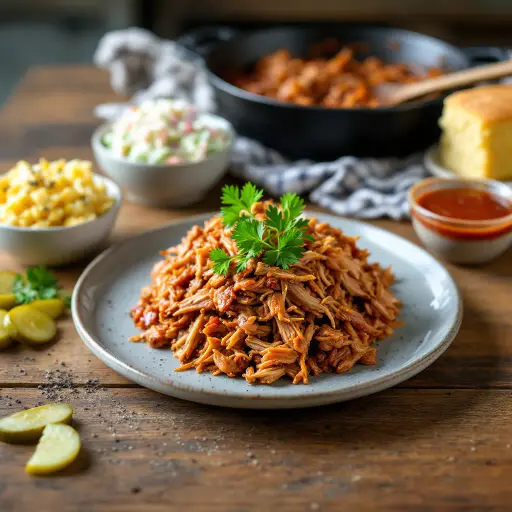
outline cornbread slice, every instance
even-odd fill
[[[512,85],[492,85],[479,87],[454,93],[445,99],[440,125],[443,131],[440,150],[441,163],[447,168],[464,177],[475,178],[490,178],[502,180],[512,179]]]

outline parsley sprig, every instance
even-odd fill
[[[17,304],[29,304],[35,300],[40,299],[45,299],[62,298],[69,308],[71,296],[67,295],[62,296],[58,282],[55,277],[45,266],[41,265],[42,266],[29,268],[26,271],[26,275],[18,274],[14,280],[13,289],[13,294],[15,295]]]
[[[245,270],[250,260],[261,256],[266,264],[277,266],[286,269],[291,265],[298,262],[304,250],[303,247],[306,240],[314,240],[306,232],[309,224],[307,219],[301,217],[304,207],[304,201],[295,194],[287,193],[280,197],[280,207],[269,205],[265,211],[266,219],[262,221],[256,219],[252,212],[252,206],[262,198],[263,192],[251,183],[246,183],[241,190],[235,186],[225,186],[222,191],[222,204],[221,213],[223,224],[229,228],[233,228],[231,236],[235,241],[239,252],[233,256],[228,255],[225,251],[219,248],[214,249],[210,252],[214,273],[227,276],[231,263],[235,263],[237,273]]]

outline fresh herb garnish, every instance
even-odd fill
[[[71,308],[72,296],[73,295],[67,294],[63,297],[64,304],[66,308]]]
[[[18,274],[14,280],[13,291],[17,304],[28,304],[38,299],[45,299],[62,298],[68,308],[69,306],[69,296],[61,297],[60,287],[56,278],[44,265],[37,267],[28,268],[25,276]]]
[[[214,272],[226,276],[232,262],[236,263],[236,272],[242,272],[247,266],[250,259],[261,256],[266,264],[277,266],[286,269],[291,265],[298,262],[304,250],[303,246],[306,240],[314,240],[306,232],[309,224],[307,219],[301,217],[304,207],[304,201],[295,194],[287,193],[280,197],[280,207],[269,205],[265,212],[267,218],[263,221],[257,220],[252,212],[252,206],[262,198],[263,192],[255,187],[252,183],[246,183],[241,191],[237,186],[225,186],[222,191],[222,204],[221,213],[223,224],[227,227],[233,227],[232,236],[236,243],[239,252],[233,256],[228,255],[225,251],[219,248],[213,249],[210,253]]]
[[[223,224],[227,227],[233,227],[239,219],[241,215],[251,215],[251,209],[252,205],[260,200],[263,195],[263,191],[259,190],[252,183],[248,182],[244,186],[241,191],[237,186],[230,186],[228,185],[223,187],[221,199],[223,206],[221,209],[221,213],[223,220]]]

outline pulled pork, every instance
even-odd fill
[[[208,371],[233,377],[243,376],[249,383],[271,384],[283,376],[291,378],[294,384],[309,382],[310,376],[326,372],[347,373],[357,362],[367,365],[376,365],[376,351],[371,344],[391,335],[395,326],[399,303],[389,290],[394,278],[390,270],[368,262],[368,252],[357,247],[355,238],[344,236],[341,231],[311,218],[308,231],[315,241],[307,241],[301,261],[286,270],[253,259],[245,271],[236,274],[233,267],[227,277],[214,274],[208,255],[213,248],[222,248],[229,254],[236,254],[236,247],[230,236],[231,231],[223,226],[220,217],[214,217],[202,227],[193,227],[179,244],[163,252],[164,259],[156,264],[151,274],[152,284],[142,290],[139,302],[131,312],[135,325],[143,331],[131,340],[144,341],[154,348],[170,347],[181,364],[176,371],[195,368],[197,372]]]

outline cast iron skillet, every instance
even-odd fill
[[[225,27],[207,27],[185,35],[178,42],[201,57],[209,72],[211,83],[215,90],[220,115],[230,120],[240,134],[256,139],[292,158],[331,159],[346,155],[365,156],[396,156],[405,155],[427,148],[439,137],[438,119],[441,113],[443,97],[387,108],[332,109],[321,107],[308,107],[282,102],[247,92],[220,78],[228,71],[245,69],[260,58],[282,48],[287,48],[293,56],[305,56],[313,43],[335,36],[342,43],[362,42],[369,52],[357,56],[375,55],[387,62],[411,63],[428,67],[441,65],[452,70],[467,68],[478,63],[508,59],[505,49],[496,48],[472,48],[460,49],[438,39],[417,33],[393,28],[362,26],[341,26],[336,27],[316,26],[274,28],[244,33]]]

